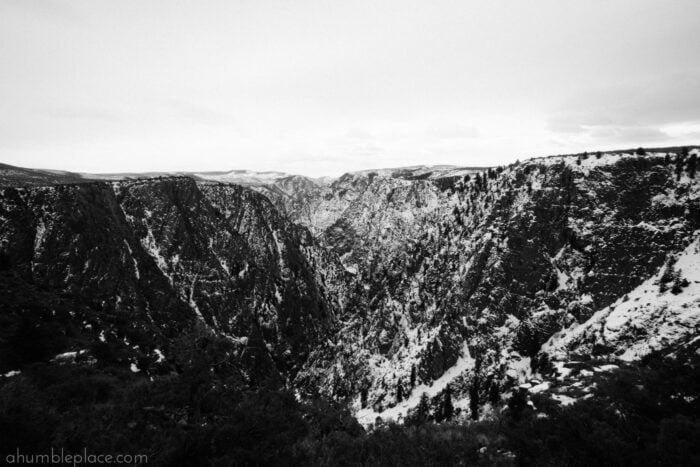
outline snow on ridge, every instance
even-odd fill
[[[136,279],[140,279],[140,273],[138,263],[129,244],[126,239],[123,239],[124,243],[132,259],[134,267],[134,271]]]
[[[171,276],[168,272],[168,265],[165,259],[162,255],[156,241],[150,226],[147,226],[147,234],[145,238],[141,238],[141,243],[144,248],[155,261],[158,267],[171,284],[173,286],[173,280]]]
[[[257,172],[248,170],[232,170],[227,172],[201,172],[193,173],[194,176],[206,180],[247,185],[259,185],[272,183],[283,178],[289,177],[292,175],[287,173],[274,171]]]
[[[436,396],[444,390],[454,380],[468,371],[474,368],[475,361],[470,354],[467,342],[465,340],[460,356],[455,364],[443,373],[441,377],[435,380],[429,385],[424,383],[415,387],[407,398],[393,407],[388,408],[381,412],[375,412],[371,406],[357,411],[356,416],[357,420],[364,426],[368,426],[374,423],[377,417],[381,417],[383,421],[393,420],[398,421],[405,418],[409,410],[417,406],[423,393],[425,393],[431,398]]]
[[[641,157],[649,158],[656,157],[664,157],[668,153],[662,152],[648,152],[643,156],[639,156],[634,153],[620,151],[622,152],[601,152],[600,158],[596,156],[596,152],[589,152],[584,159],[581,154],[573,154],[552,156],[534,157],[523,161],[522,164],[533,163],[548,166],[557,165],[563,163],[570,166],[576,170],[587,172],[593,168],[613,165],[623,159]]]
[[[36,235],[34,241],[34,249],[35,255],[39,250],[43,244],[46,232],[46,227],[42,219],[40,219],[37,224],[36,231]]]
[[[588,347],[596,343],[614,346],[623,351],[616,356],[621,361],[635,361],[651,352],[665,348],[682,341],[695,333],[700,323],[700,238],[696,238],[679,256],[673,267],[690,283],[677,294],[673,294],[670,289],[663,292],[659,292],[659,280],[665,268],[664,266],[653,276],[613,304],[598,311],[585,323],[573,326],[552,336],[542,347],[542,352],[548,354],[553,360],[567,360],[568,352],[582,346]]]

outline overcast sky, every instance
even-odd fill
[[[123,0],[0,0],[0,161],[16,165],[93,172],[168,170],[275,170],[312,175],[339,175],[345,171],[419,164],[494,165],[537,155],[653,145],[700,143],[700,0],[409,1]]]

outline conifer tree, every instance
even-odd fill
[[[469,404],[471,415],[472,420],[478,420],[479,414],[479,387],[478,380],[475,380],[472,384],[469,390]]]
[[[675,294],[679,294],[681,292],[685,282],[687,285],[687,281],[684,281],[681,276],[681,272],[680,271],[676,271],[674,275],[673,284],[671,288],[671,293]]]
[[[452,401],[451,393],[451,389],[449,385],[448,385],[445,391],[442,415],[443,420],[450,420],[454,413],[454,409]]]
[[[423,424],[428,421],[430,413],[429,400],[428,396],[424,391],[421,396],[419,404],[417,410],[415,419],[417,424]]]
[[[678,181],[679,181],[681,177],[683,171],[684,163],[684,157],[683,153],[676,155],[675,165],[676,179]]]
[[[694,179],[697,167],[697,154],[693,153],[690,157],[687,164],[687,171],[689,178]]]

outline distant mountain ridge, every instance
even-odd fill
[[[100,173],[80,173],[55,170],[35,169],[18,167],[0,163],[0,186],[16,186],[88,182],[102,180],[127,180],[179,176],[187,176],[196,180],[222,182],[254,187],[279,183],[284,183],[285,179],[305,179],[319,186],[328,185],[339,177],[310,177],[275,171],[232,170],[226,171],[166,171],[144,172]],[[434,179],[478,171],[487,169],[482,167],[461,167],[446,165],[414,166],[372,170],[364,170],[348,173],[355,174],[363,174],[372,173],[402,177],[422,177]]]

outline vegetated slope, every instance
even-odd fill
[[[312,238],[304,229],[290,224],[259,194],[237,186],[199,186],[190,178],[169,179],[2,189],[0,205],[0,254],[3,259],[5,287],[11,291],[26,289],[49,295],[79,313],[71,325],[79,329],[75,338],[61,339],[52,352],[86,352],[91,343],[114,341],[131,349],[133,362],[140,358],[160,363],[166,360],[171,338],[198,326],[231,341],[251,380],[263,375],[285,378],[294,373],[332,325],[335,306],[320,282],[310,261],[319,261]],[[37,312],[43,316],[24,316],[26,296],[4,297],[17,312],[7,320],[37,319],[54,329],[48,305]],[[6,361],[4,371],[19,370]]]
[[[362,174],[344,176],[333,184],[330,198],[347,200],[317,212],[316,226],[328,225],[319,236],[325,245],[340,255],[355,284],[342,316],[342,331],[314,352],[305,370],[297,378],[297,385],[353,404],[362,423],[372,423],[377,416],[390,419],[405,418],[419,403],[423,391],[432,398],[430,412],[440,420],[448,392],[457,410],[476,418],[484,408],[498,403],[522,383],[549,375],[553,367],[539,350],[553,335],[563,329],[575,329],[636,288],[692,243],[700,222],[698,184],[691,171],[696,149],[685,157],[665,154],[608,154],[542,158],[445,183],[413,181]],[[657,318],[667,326],[663,332],[677,336],[668,346],[696,333],[697,304],[691,296],[682,320]],[[629,340],[608,347],[580,346],[584,355],[564,356],[565,362],[604,356],[612,360],[628,351]],[[654,297],[649,306],[657,314],[669,316],[677,303],[663,308],[664,297]]]
[[[697,361],[699,308],[698,231],[700,224],[700,185],[696,177],[697,150],[672,149],[658,152],[589,154],[535,159],[490,170],[416,168],[350,173],[325,186],[303,177],[284,177],[248,188],[180,177],[1,188],[0,197],[0,424],[9,435],[0,440],[0,449],[92,446],[103,450],[148,449],[160,465],[183,461],[314,464],[398,461],[417,455],[425,463],[553,463],[637,462],[641,459],[682,459],[691,450],[684,444],[697,430]],[[343,409],[348,406],[365,427],[378,419],[407,421],[406,428],[391,427],[366,434]],[[580,418],[601,428],[620,451],[597,448],[603,437],[571,424]],[[429,421],[462,420],[467,417],[483,419],[472,425],[431,425]],[[679,387],[663,382],[672,374]],[[620,387],[634,397],[626,402]]]
[[[56,170],[29,169],[0,163],[0,186],[5,187],[16,187],[32,185],[33,186],[40,186],[71,183],[89,182],[91,179],[82,174]]]

